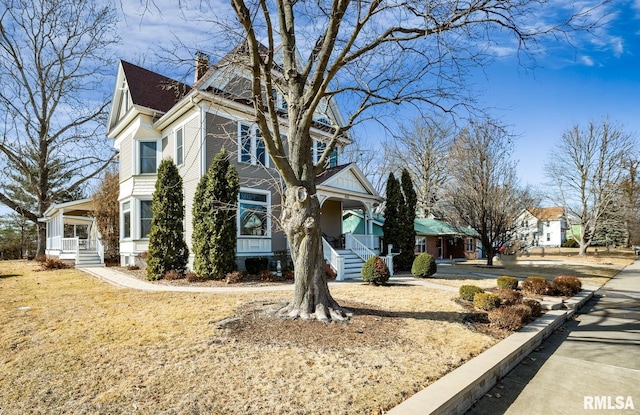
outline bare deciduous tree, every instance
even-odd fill
[[[492,265],[494,256],[500,246],[509,240],[515,227],[515,218],[525,208],[532,205],[533,201],[527,189],[520,189],[516,174],[516,163],[512,160],[513,144],[512,138],[503,127],[492,121],[488,120],[481,123],[473,122],[458,135],[454,141],[449,159],[448,172],[450,179],[445,196],[453,220],[470,227],[478,232],[487,257],[487,264]]]
[[[111,67],[107,49],[116,41],[114,10],[108,6],[99,6],[95,1],[53,0],[1,0],[0,6],[0,119],[4,127],[0,139],[0,167],[4,173],[0,182],[0,202],[38,225],[38,254],[45,254],[46,225],[37,221],[51,204],[72,193],[106,168],[114,156],[112,152],[105,154],[104,150],[109,148],[103,133],[108,98],[98,92],[103,81],[102,68]],[[29,196],[28,203],[23,203],[13,189],[19,188]]]
[[[437,115],[433,117],[416,118],[408,125],[401,125],[397,134],[384,144],[384,156],[386,163],[386,169],[393,172],[399,172],[405,169],[409,171],[415,184],[417,196],[417,211],[418,217],[441,216],[436,210],[436,204],[441,197],[442,187],[447,179],[446,168],[449,150],[455,133],[454,126],[450,119]]]
[[[570,228],[575,225],[579,226],[580,234],[574,236],[580,247],[579,255],[585,256],[604,215],[620,201],[622,181],[628,178],[623,162],[637,151],[635,139],[620,127],[605,119],[598,123],[593,121],[585,127],[574,126],[563,134],[555,150],[551,153],[546,166],[547,177],[554,183],[556,190],[555,199],[565,207]]]
[[[542,14],[548,1],[542,0],[453,2],[448,0],[397,2],[381,1],[322,0],[317,2],[246,0],[232,0],[231,5],[241,28],[238,38],[246,48],[247,59],[243,62],[252,72],[251,99],[255,118],[265,144],[286,188],[282,204],[281,222],[287,237],[295,267],[295,288],[293,297],[282,313],[292,318],[314,318],[324,321],[345,319],[348,314],[330,295],[324,271],[320,224],[320,204],[316,195],[316,176],[324,170],[333,150],[358,121],[371,116],[374,109],[395,104],[398,109],[409,102],[414,107],[437,107],[448,111],[470,104],[464,77],[469,69],[486,63],[493,45],[506,45],[525,52],[539,37],[590,24],[588,8],[583,7],[572,15],[562,16],[559,21],[548,22],[549,13]],[[332,138],[319,160],[315,163],[311,156],[312,138],[310,131],[317,115],[324,115],[331,123]],[[280,114],[275,95],[264,91],[275,91],[283,95],[286,102],[286,114]],[[349,110],[344,118],[331,113],[332,101]],[[223,18],[218,18],[215,30],[234,31]],[[286,122],[286,136],[280,132]]]

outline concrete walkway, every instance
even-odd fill
[[[640,414],[640,261],[635,261],[603,286],[585,306],[581,308],[575,320],[568,321],[526,358],[468,411],[467,415],[522,414]]]

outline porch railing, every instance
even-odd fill
[[[344,257],[341,257],[329,243],[322,237],[323,246],[324,258],[336,272],[336,280],[340,281],[344,279]]]

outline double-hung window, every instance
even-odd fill
[[[151,200],[140,200],[140,238],[148,238],[151,230],[152,213],[151,204]]]
[[[269,236],[269,224],[270,194],[267,192],[260,192],[248,190],[241,190],[239,194],[239,213],[238,217],[239,223],[238,230],[239,236]]]
[[[175,131],[175,144],[176,148],[175,157],[175,162],[177,166],[183,165],[184,161],[184,146],[183,131],[182,127]]]
[[[124,202],[122,205],[122,238],[125,239],[131,238],[131,202]]]
[[[466,238],[466,250],[467,252],[471,252],[474,251],[474,239],[472,238]]]
[[[239,162],[269,167],[269,163],[267,154],[265,144],[260,131],[256,126],[252,126],[248,124],[240,123],[239,126],[239,138],[238,142],[239,152]]]
[[[158,166],[157,157],[157,141],[139,141],[139,174],[155,174],[157,171],[157,164]]]

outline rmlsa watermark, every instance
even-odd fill
[[[584,396],[584,410],[633,410],[635,409],[633,400],[631,396]]]

